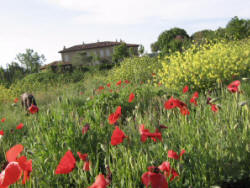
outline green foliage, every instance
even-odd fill
[[[176,51],[182,51],[182,47],[184,47],[185,46],[187,41],[190,38],[184,29],[177,28],[173,28],[169,30],[167,30],[165,31],[160,34],[157,41],[151,45],[151,49],[153,52],[157,52],[159,51],[164,54],[169,53],[169,51],[175,52]]]
[[[79,68],[83,66],[90,65],[91,65],[94,58],[92,57],[94,56],[88,56],[86,52],[82,51],[84,52],[79,52],[75,54],[72,58],[72,65],[75,67]]]
[[[218,29],[214,31],[205,29],[205,30],[195,32],[191,37],[196,43],[205,43],[207,40],[215,42],[222,39],[225,40],[237,40],[246,38],[250,36],[250,20],[248,19],[239,19],[237,16],[233,18],[227,23],[226,28],[218,28]]]
[[[138,83],[143,82],[147,82],[147,81],[152,79],[152,73],[156,73],[154,72],[157,71],[161,68],[161,65],[157,58],[152,58],[145,56],[143,57],[138,57],[128,58],[121,62],[120,65],[111,70],[109,74],[108,78],[110,81],[127,80]]]
[[[194,45],[183,53],[176,53],[166,57],[162,60],[162,64],[163,68],[159,75],[160,80],[166,87],[171,88],[179,88],[188,85],[192,86],[197,89],[202,89],[213,88],[218,84],[225,81],[229,80],[234,76],[245,76],[250,74],[250,55],[249,51],[250,45],[250,40],[241,40],[243,41],[219,42],[212,44],[205,44],[202,46],[198,46]]]
[[[55,87],[62,86],[67,83],[76,82],[80,81],[83,77],[83,73],[80,71],[75,71],[72,73],[64,73],[64,74],[48,72],[36,73],[30,74],[28,75],[23,79],[12,85],[10,88],[15,95],[18,95],[23,93],[24,92],[31,92],[31,93],[35,91],[48,90],[51,88],[49,87]]]
[[[216,38],[216,34],[215,31],[209,30],[205,29],[207,30],[198,31],[194,33],[191,37],[192,40],[194,40],[194,42],[199,43],[203,43],[207,41],[208,40],[214,40]]]
[[[25,75],[26,73],[25,69],[15,62],[10,63],[12,64],[8,64],[6,69],[4,69],[0,67],[0,84],[2,84],[8,87],[13,83],[17,81],[18,80],[22,79]]]
[[[112,57],[112,61],[115,63],[121,62],[124,58],[129,57],[129,50],[126,44],[127,43],[122,43],[119,45],[114,47],[114,51]]]
[[[246,19],[240,19],[236,16],[237,17],[232,18],[229,22],[226,27],[226,31],[229,37],[229,38],[234,39],[241,39],[246,38],[250,36],[250,21],[249,19],[245,20]]]
[[[145,49],[143,45],[139,45],[139,47],[138,52],[140,56],[141,54],[141,57],[144,53]]]
[[[158,166],[164,161],[169,161],[172,167],[180,174],[179,178],[169,182],[169,187],[175,188],[180,187],[189,187],[198,188],[219,185],[227,181],[237,182],[238,186],[248,176],[250,159],[249,146],[250,139],[249,134],[249,103],[241,107],[238,102],[249,100],[249,96],[245,91],[249,90],[249,83],[242,83],[242,94],[236,96],[228,92],[223,87],[218,94],[213,92],[208,95],[213,98],[219,98],[216,103],[220,108],[216,115],[206,103],[206,94],[200,93],[197,107],[192,106],[188,102],[193,93],[176,94],[161,87],[155,87],[147,85],[136,85],[123,83],[121,87],[117,86],[113,82],[111,87],[112,93],[107,88],[90,98],[88,93],[89,87],[84,83],[80,82],[66,90],[62,93],[55,93],[53,87],[51,92],[55,99],[47,103],[40,103],[42,95],[36,94],[40,110],[39,114],[26,116],[18,111],[20,106],[0,105],[0,113],[4,116],[8,114],[3,127],[5,134],[0,140],[0,165],[4,165],[5,154],[8,149],[16,144],[23,144],[25,149],[22,154],[33,161],[31,176],[26,186],[33,187],[89,187],[94,181],[95,177],[100,173],[107,173],[105,167],[109,166],[112,173],[112,179],[110,187],[143,187],[140,176],[147,171],[147,167],[153,165]],[[114,126],[108,124],[108,115],[114,111],[118,105],[122,105],[122,118],[118,120],[119,126],[128,137],[120,144],[116,146],[111,146],[110,141]],[[76,167],[69,175],[55,175],[54,172],[60,160],[69,148],[73,153],[76,159]],[[143,144],[140,140],[140,134],[138,128],[142,123],[152,133],[160,123],[169,127],[162,131],[163,142],[154,142],[150,139]],[[177,109],[164,110],[164,102],[172,95],[187,103],[190,113],[188,117],[182,116]],[[82,153],[87,153],[91,164],[90,172],[82,171],[83,163],[77,156],[78,151]],[[168,158],[167,150],[173,150],[179,153],[181,149],[187,150],[180,161]],[[100,76],[87,78],[96,88],[101,81],[101,74]],[[90,123],[90,129],[84,136],[81,129],[86,123]],[[135,100],[131,103],[127,102],[130,92],[135,92]],[[24,123],[23,129],[15,131],[15,126],[20,122]],[[83,95],[79,95],[77,89],[84,86],[86,89]],[[46,94],[44,100],[48,99]]]
[[[27,72],[30,73],[34,73],[39,72],[39,69],[43,63],[44,63],[45,59],[44,55],[40,55],[32,49],[26,49],[26,51],[25,53],[21,53],[17,54],[16,58],[19,63],[24,66]]]
[[[14,100],[14,98],[10,89],[6,88],[5,86],[0,84],[0,102]]]

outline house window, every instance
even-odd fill
[[[103,57],[104,56],[104,52],[101,48],[100,50],[100,57]]]
[[[64,57],[65,62],[69,62],[69,55],[65,54]]]
[[[109,58],[110,54],[110,50],[108,49],[106,49],[106,56],[108,56]]]

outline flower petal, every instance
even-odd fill
[[[106,188],[107,185],[108,187],[108,183],[103,174],[99,174],[95,179],[95,182],[89,187],[87,188]]]
[[[69,149],[61,159],[55,171],[55,174],[67,174],[71,172],[75,167],[76,160],[75,160],[74,156],[70,150]]]
[[[18,144],[14,146],[6,152],[6,158],[8,162],[16,161],[16,160],[18,156],[23,150],[24,149],[23,145],[19,144]]]
[[[118,126],[116,126],[114,131],[113,132],[111,139],[111,145],[117,145],[123,142],[124,138],[126,138],[126,136],[122,130],[120,130]]]
[[[171,158],[178,160],[179,159],[179,155],[174,151],[173,150],[169,150],[168,153],[168,157]]]
[[[22,172],[21,168],[17,162],[10,162],[2,173],[1,172],[0,179],[0,187],[7,187],[12,184],[13,184],[18,181],[21,177]]]
[[[23,128],[24,124],[22,123],[21,123],[15,128],[18,130]]]

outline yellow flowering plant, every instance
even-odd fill
[[[178,52],[165,57],[161,61],[163,69],[159,71],[158,76],[156,79],[169,88],[180,88],[185,85],[189,85],[196,89],[204,89],[213,87],[223,82],[228,80],[232,80],[234,77],[245,76],[250,73],[250,39],[239,41],[232,41],[228,42],[222,41],[212,44],[207,43],[201,46],[194,45],[183,53]]]

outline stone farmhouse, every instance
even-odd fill
[[[114,47],[121,44],[123,42],[119,42],[103,41],[105,42],[100,42],[84,44],[84,43],[80,45],[76,45],[68,48],[64,47],[63,50],[59,51],[60,54],[61,52],[62,62],[71,62],[73,57],[76,53],[82,52],[86,52],[87,56],[91,56],[94,55],[98,57],[100,58],[98,59],[105,59],[107,63],[108,62],[111,62],[114,49]],[[139,45],[137,44],[127,44],[126,42],[127,47],[130,48],[134,48],[135,51],[138,52],[138,49]],[[101,63],[97,61],[95,64],[99,64]]]

